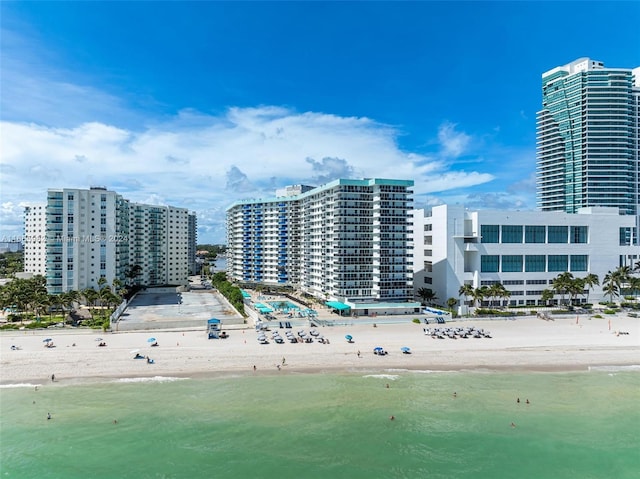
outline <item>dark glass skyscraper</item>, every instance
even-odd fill
[[[603,63],[586,58],[581,58],[566,65],[557,67],[542,74],[542,108],[537,115],[537,204],[542,211],[562,210],[573,213],[580,207],[595,206],[616,207],[623,214],[639,215],[640,198],[639,184],[640,170],[639,150],[640,138],[639,120],[640,102],[640,69],[605,68]]]

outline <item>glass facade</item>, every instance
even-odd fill
[[[542,108],[537,114],[537,152],[536,183],[538,207],[543,211],[560,210],[575,214],[578,208],[589,206],[602,206],[618,208],[626,214],[637,214],[636,208],[640,202],[637,136],[638,118],[632,69],[622,68],[605,68],[604,63],[586,58],[581,58],[569,64],[555,68],[542,75]]]
[[[584,272],[588,271],[588,255],[570,255],[570,272]]]
[[[588,226],[570,226],[570,242],[576,244],[586,244],[588,237]]]
[[[499,243],[499,225],[481,225],[481,243]]]
[[[520,225],[502,225],[502,243],[523,243],[523,227]]]
[[[548,255],[548,272],[565,272],[569,271],[568,266],[568,255]]]
[[[546,272],[546,255],[525,255],[525,272]]]
[[[546,226],[525,226],[525,243],[546,243]]]
[[[522,255],[502,255],[502,272],[523,272],[523,259]]]
[[[548,226],[548,243],[568,243],[568,226]]]
[[[499,255],[481,255],[481,272],[499,272],[499,259],[500,259]]]

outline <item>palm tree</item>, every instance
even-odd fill
[[[621,266],[612,272],[610,271],[606,274],[603,280],[603,292],[610,295],[610,302],[613,302],[613,296],[619,296],[623,285],[629,282],[630,274],[630,268],[627,266]]]
[[[586,300],[588,304],[589,302],[589,291],[594,288],[593,287],[594,285],[598,285],[600,284],[599,280],[598,275],[591,273],[584,278],[583,279],[584,287],[588,288],[587,289],[587,295]]]
[[[570,298],[570,304],[575,304],[578,295],[583,294],[585,285],[584,284],[584,280],[581,278],[574,278],[569,284],[567,290],[569,294]]]
[[[603,293],[610,295],[610,302],[613,303],[613,296],[619,296],[619,288],[615,281],[611,279],[609,274],[607,274],[604,279],[604,283],[602,287]]]
[[[420,302],[424,305],[427,304],[431,305],[437,298],[435,294],[431,289],[427,288],[420,288],[415,292],[422,301]]]
[[[618,282],[618,286],[620,290],[620,293],[627,290],[629,286],[628,284],[631,277],[631,270],[629,266],[622,266],[617,268],[614,272],[617,278]]]
[[[465,296],[465,302],[469,302],[469,298],[473,296],[473,292],[474,288],[471,284],[464,284],[460,287],[458,292],[460,296]]]
[[[493,298],[499,298],[510,297],[510,294],[506,289],[502,283],[493,283],[489,289],[489,293],[492,299]]]
[[[560,273],[556,278],[555,277],[552,281],[553,288],[557,293],[561,295],[561,304],[565,304],[564,296],[568,291],[574,278],[570,272]]]
[[[500,298],[502,299],[509,300],[509,299],[511,296],[511,292],[509,291],[501,284]]]
[[[486,286],[482,286],[482,287],[474,289],[472,294],[473,306],[477,304],[482,305],[482,302],[487,295],[488,288]]]
[[[458,303],[458,299],[453,297],[451,297],[447,299],[447,305],[450,311],[453,313],[453,309]]]
[[[549,301],[553,300],[555,293],[553,289],[544,289],[541,294],[541,300],[543,301],[545,306],[547,306]]]
[[[82,295],[85,300],[86,305],[88,306],[91,311],[92,308],[90,307],[94,306],[99,296],[98,292],[91,288],[88,288],[82,291]]]

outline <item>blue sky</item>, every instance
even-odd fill
[[[45,200],[47,188],[106,186],[134,201],[186,207],[198,213],[199,242],[224,242],[224,209],[236,199],[274,196],[275,189],[292,183],[317,185],[342,177],[383,177],[415,180],[415,207],[455,202],[472,208],[535,209],[535,116],[540,107],[540,74],[583,56],[606,62],[604,66],[630,68],[640,66],[640,2],[155,2],[0,2],[0,167],[0,226],[4,240],[21,235],[23,205]]]

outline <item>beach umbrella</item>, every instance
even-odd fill
[[[405,346],[400,348],[403,353],[408,354],[410,353],[410,348]]]
[[[50,338],[45,338],[47,339],[43,339],[43,342],[49,342],[54,341]]]
[[[101,338],[95,338],[95,341],[103,341],[103,339]]]
[[[152,337],[150,338],[148,338],[147,342],[151,343],[156,342],[156,338]]]
[[[374,351],[381,351],[384,349],[381,347],[376,347],[375,346]]]
[[[345,335],[345,339],[349,342],[351,342],[353,339],[354,338],[350,335]]]

